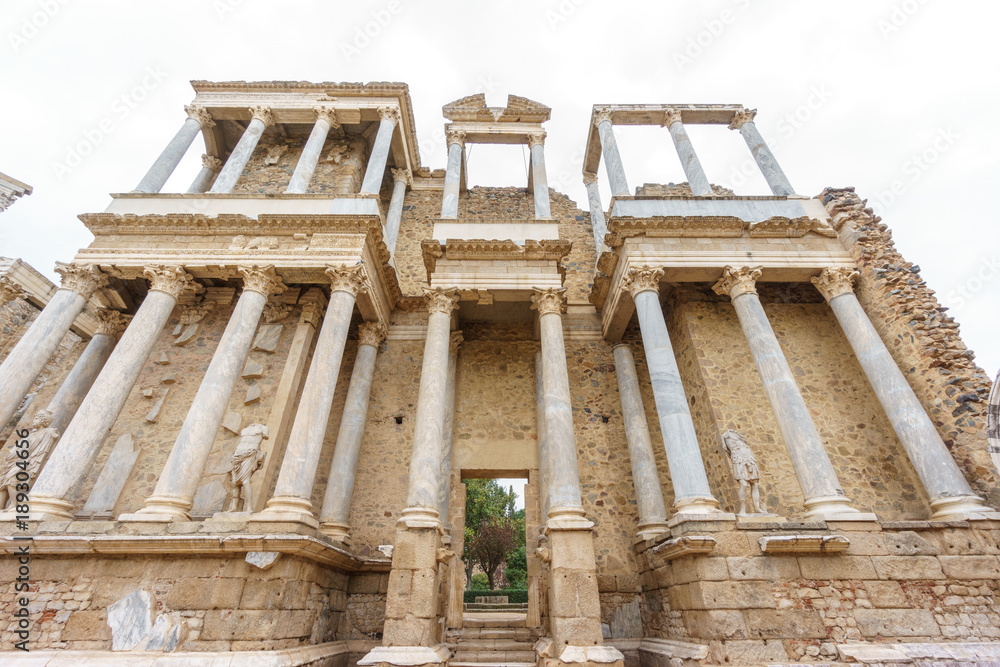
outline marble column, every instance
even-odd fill
[[[544,366],[541,352],[537,352],[535,356],[536,419],[536,424],[538,448],[539,474],[539,499],[541,522],[543,527],[548,515],[548,490],[550,474],[550,461],[546,438],[545,417],[545,399],[543,374]]]
[[[23,298],[27,293],[14,281],[8,275],[0,275],[0,307],[17,298]]]
[[[601,200],[598,184],[598,178],[596,174],[592,172],[584,172],[583,179],[587,193],[593,234],[598,255],[599,255],[604,244],[604,239],[607,232],[607,226],[605,218],[605,214]]]
[[[316,344],[284,455],[273,495],[268,501],[264,511],[253,516],[253,520],[276,522],[299,522],[318,529],[318,522],[313,514],[311,499],[318,463],[326,433],[351,319],[358,293],[365,288],[366,280],[363,266],[359,261],[358,265],[330,267],[325,271],[331,282],[331,296]]]
[[[622,195],[630,195],[629,189],[621,157],[619,153],[612,126],[611,113],[610,109],[600,109],[595,112],[595,121],[598,131],[604,160],[613,196]]]
[[[680,110],[672,109],[665,110],[665,116],[662,125],[668,127],[669,131],[692,193],[697,196],[710,195],[712,191],[710,184],[698,157],[682,123]]]
[[[96,290],[106,284],[107,277],[94,266],[57,263],[55,269],[62,277],[62,284],[29,328],[9,353],[0,367],[0,425],[6,424],[13,416],[38,375],[54,355],[61,341]]]
[[[448,149],[448,154],[442,202],[441,217],[451,219],[457,218],[462,174],[462,167],[464,152],[465,132],[460,130],[447,129],[446,134]]]
[[[274,123],[273,115],[268,107],[260,106],[254,106],[249,109],[252,117],[246,129],[235,147],[230,154],[209,192],[214,193],[231,193],[241,176],[265,129]]]
[[[551,213],[544,154],[544,146],[545,132],[531,132],[527,136],[530,151],[535,219],[551,219]]]
[[[162,522],[190,520],[189,511],[233,392],[269,296],[286,289],[272,266],[241,266],[237,268],[243,277],[243,289],[201,382],[161,473],[152,496],[145,500],[144,507],[134,514],[123,516],[118,520]]]
[[[399,111],[394,107],[380,107],[378,111],[380,118],[379,128],[371,150],[360,193],[378,194],[380,191],[390,150],[393,133],[400,120]]]
[[[666,510],[651,441],[632,351],[628,345],[618,344],[613,349],[620,398],[639,517],[637,534],[642,539],[651,539],[668,530]]]
[[[189,116],[137,186],[134,191],[146,193],[158,193],[174,171],[195,138],[202,129],[214,127],[215,123],[205,108],[201,106],[186,106],[185,110]]]
[[[849,504],[807,407],[756,292],[755,284],[761,273],[760,267],[727,267],[723,270],[723,276],[712,288],[717,294],[727,295],[731,298],[790,458],[805,499],[806,519],[821,519],[853,520],[864,516],[866,520],[874,520],[874,515],[862,515]]]
[[[150,284],[148,293],[50,456],[48,463],[32,488],[32,518],[62,520],[72,518],[73,505],[67,498],[88,468],[118,417],[144,365],[153,346],[167,322],[181,292],[187,289],[203,290],[182,267],[150,266],[143,271]]]
[[[394,184],[385,226],[385,243],[391,255],[394,255],[394,250],[397,242],[405,196],[407,186],[411,184],[411,174],[409,170],[393,168],[391,172],[394,180]]]
[[[202,157],[202,167],[191,184],[187,191],[188,194],[198,194],[206,192],[211,186],[216,176],[222,168],[222,162],[216,157],[205,154]]]
[[[439,517],[446,531],[450,531],[450,500],[455,407],[456,395],[456,379],[458,351],[463,339],[461,332],[456,331],[451,333],[447,374],[447,384],[445,396],[441,459],[441,474],[437,496]]]
[[[387,332],[386,326],[379,322],[360,324],[358,350],[347,393],[333,456],[330,465],[320,516],[320,531],[336,540],[349,543],[350,536],[348,523],[357,467],[367,419],[370,395],[378,349]]]
[[[632,294],[640,326],[643,345],[675,497],[674,510],[676,514],[712,514],[718,512],[718,503],[710,489],[688,402],[670,340],[658,294],[659,282],[663,274],[662,269],[645,267],[629,269],[623,287]]]
[[[302,151],[285,193],[292,194],[299,194],[306,193],[328,135],[331,128],[340,128],[334,108],[323,106],[316,106],[315,110],[317,118],[309,137]]]
[[[757,110],[744,110],[737,111],[728,128],[740,131],[758,166],[773,194],[781,196],[793,195],[794,191],[792,187],[763,138],[757,129],[753,121]]]
[[[927,492],[934,512],[931,520],[964,520],[994,512],[973,491],[923,407],[886,347],[854,293],[853,284],[859,273],[850,268],[828,268],[811,280],[830,305],[866,376]]]

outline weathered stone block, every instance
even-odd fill
[[[868,638],[881,637],[887,638],[900,637],[934,637],[940,635],[940,629],[935,621],[933,612],[921,609],[854,609],[854,615],[859,629],[863,636]]]
[[[941,547],[913,531],[903,531],[899,532],[884,532],[883,537],[890,555],[904,556],[925,555],[936,555],[941,553]]]
[[[356,594],[360,593],[373,594],[379,592],[380,574],[355,574],[350,576],[347,591],[350,594]]]
[[[387,646],[432,646],[433,632],[433,621],[411,617],[403,619],[394,619],[386,618],[384,629],[383,644]]]
[[[963,556],[942,556],[938,557],[943,572],[948,578],[968,580],[983,579],[1000,579],[1000,559],[991,555],[965,555]]]
[[[688,633],[691,637],[705,639],[745,639],[749,637],[742,612],[734,610],[706,610],[704,611],[688,611],[683,614],[683,621]]]
[[[729,579],[729,573],[725,558],[717,557],[718,558],[692,556],[678,559],[670,562],[673,573],[673,579],[675,583],[689,583],[695,581],[723,581]]]
[[[407,607],[409,614],[421,618],[435,618],[437,582],[436,570],[413,571],[411,590]]]
[[[177,581],[168,593],[164,601],[170,608],[179,610],[234,609],[238,608],[244,585],[244,581],[237,579],[187,579]]]
[[[878,578],[870,557],[866,556],[830,555],[826,556],[804,556],[798,558],[801,575],[807,579],[843,579],[847,580],[858,579],[874,579]]]
[[[776,610],[750,609],[743,612],[745,621],[750,636],[764,639],[775,638],[795,639],[800,638],[826,638],[826,630],[823,620],[818,611],[805,609],[790,609]]]
[[[800,577],[800,572],[798,562],[795,557],[787,556],[763,556],[754,558],[732,557],[726,559],[730,576],[736,580],[775,580],[796,579]]]
[[[412,584],[413,571],[393,569],[389,576],[389,585],[387,594],[385,614],[387,619],[402,619],[406,616]]]
[[[876,556],[871,558],[880,579],[902,580],[919,579],[941,579],[945,578],[938,559],[932,556]]]
[[[692,607],[698,609],[737,609],[760,608],[775,608],[775,602],[769,583],[756,581],[742,581],[738,582],[728,581],[717,582],[706,581],[689,583]]]
[[[107,623],[107,612],[103,610],[74,611],[68,618],[61,634],[62,641],[90,640],[99,640],[110,642],[112,636],[110,627]],[[109,643],[106,648],[110,647]]]
[[[580,646],[591,646],[600,644],[603,640],[600,622],[596,619],[586,618],[564,618],[556,616],[551,616],[550,621],[553,636],[560,648],[566,644]]]
[[[208,612],[204,619],[200,639],[207,640],[265,640],[275,637],[275,630],[282,614],[271,610],[220,610]]]
[[[709,660],[711,664],[740,664],[755,665],[789,661],[790,657],[780,640],[736,640],[732,641],[713,641],[709,643]]]
[[[898,608],[908,606],[908,601],[907,597],[899,583],[892,581],[870,580],[863,583],[869,599],[874,606],[880,608]]]
[[[550,532],[551,558],[550,566],[553,570],[562,568],[593,571],[595,567],[595,560],[592,531],[588,530],[573,531],[559,530]]]

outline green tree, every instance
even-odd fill
[[[471,479],[466,481],[466,504],[463,558],[466,569],[467,580],[471,586],[473,568],[478,560],[470,550],[470,545],[474,540],[480,527],[490,518],[513,518],[517,495],[512,486],[507,491],[493,479]],[[520,535],[523,535],[523,520]]]

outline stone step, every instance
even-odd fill
[[[522,641],[528,641],[533,639],[537,639],[540,634],[541,630],[537,628],[533,634],[532,629],[524,627],[481,628],[476,627],[474,628],[448,629],[446,636],[449,642],[460,639],[514,639]]]
[[[448,663],[452,667],[535,667],[536,663],[534,661],[528,662],[504,662],[500,661],[494,662],[458,662],[453,659]]]
[[[508,627],[513,628],[526,627],[526,615],[507,612],[505,613],[473,613],[463,615],[463,626],[469,628],[503,628]]]
[[[457,650],[462,651],[488,651],[492,650],[505,651],[518,651],[533,650],[533,644],[528,641],[520,641],[513,639],[459,639],[456,643]]]
[[[480,665],[487,664],[494,665],[498,664],[521,663],[529,663],[533,665],[536,658],[536,654],[533,650],[527,651],[463,651],[459,650],[453,657],[449,664],[454,666],[463,663],[474,663]]]

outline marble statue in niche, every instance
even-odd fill
[[[232,483],[229,512],[251,511],[253,506],[252,489],[250,482],[252,476],[260,467],[265,454],[260,448],[261,442],[269,437],[268,426],[261,424],[252,424],[241,430],[241,439],[231,458],[232,467],[230,472]]]
[[[739,483],[740,514],[767,514],[767,510],[759,496],[759,483],[760,475],[756,459],[745,438],[737,431],[729,429],[722,436],[723,449],[731,462],[733,476]],[[747,510],[747,492],[749,488],[751,498],[750,511]]]
[[[50,426],[52,421],[52,411],[43,409],[36,412],[29,428],[27,468],[23,470],[28,474],[29,484],[35,480],[59,435],[58,431]],[[16,505],[18,474],[22,469],[16,464],[24,460],[17,455],[25,448],[16,448],[12,443],[0,464],[0,509],[12,508]],[[20,440],[15,432],[14,440]]]

